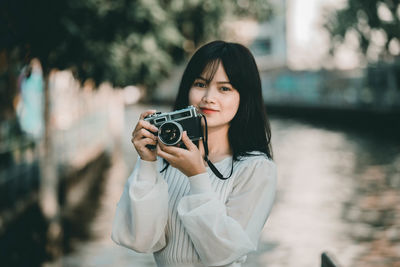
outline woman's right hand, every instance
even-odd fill
[[[155,126],[144,120],[145,117],[156,112],[156,110],[147,110],[140,115],[140,118],[135,128],[132,133],[132,137],[131,141],[135,148],[141,159],[147,161],[155,161],[157,154],[156,149],[150,149],[147,145],[157,145],[157,135],[154,135],[152,132],[156,133],[159,130]]]

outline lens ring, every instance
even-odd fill
[[[159,127],[158,134],[158,136],[161,142],[166,145],[171,145],[169,146],[175,145],[181,141],[183,130],[182,126],[180,124],[173,121],[169,121],[164,123]]]

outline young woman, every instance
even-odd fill
[[[215,41],[203,46],[194,54],[187,66],[182,78],[174,110],[185,108],[190,104],[196,107],[206,116],[208,128],[208,158],[227,180],[218,178],[204,159],[204,151],[202,141],[197,147],[184,132],[182,139],[186,148],[163,145],[152,132],[156,132],[157,128],[142,119],[156,110],[149,110],[143,113],[132,134],[132,142],[140,157],[132,174],[129,178],[117,207],[112,234],[112,238],[116,243],[139,252],[153,252],[158,266],[240,266],[245,260],[248,252],[256,250],[259,237],[273,204],[276,187],[276,168],[273,162],[270,141],[271,135],[262,100],[260,76],[255,61],[249,50],[240,44]],[[156,149],[150,150],[147,145],[156,145]]]

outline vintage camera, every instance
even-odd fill
[[[157,112],[148,116],[143,119],[149,122],[154,125],[158,128],[158,133],[153,133],[158,136],[161,142],[166,145],[176,145],[184,142],[181,141],[183,131],[187,130],[186,131],[189,138],[193,141],[197,140],[202,139],[202,133],[201,118],[202,116],[197,109],[193,106],[188,106],[187,108],[166,113]]]

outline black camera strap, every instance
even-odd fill
[[[209,151],[208,150],[208,130],[206,117],[203,115],[202,114],[202,118],[204,118],[205,125],[204,129],[203,138],[203,145],[205,154],[204,156],[204,160],[205,160],[212,171],[217,177],[223,180],[230,178],[233,172],[233,158],[232,161],[231,171],[228,177],[224,177],[214,165],[208,158]]]

